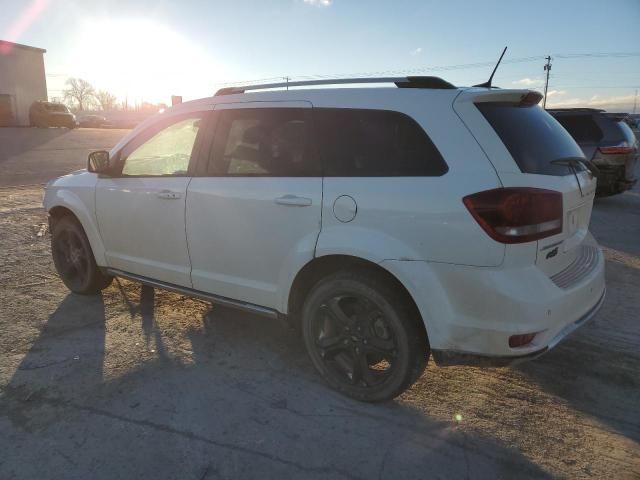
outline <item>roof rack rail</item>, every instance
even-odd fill
[[[438,77],[428,76],[409,76],[405,77],[380,77],[374,78],[370,77],[356,78],[326,79],[303,81],[294,81],[264,84],[251,85],[232,87],[226,87],[218,90],[215,94],[215,96],[227,95],[244,93],[250,90],[257,90],[277,88],[284,88],[306,86],[329,85],[354,84],[385,83],[393,83],[399,88],[449,89],[456,89],[454,85]]]

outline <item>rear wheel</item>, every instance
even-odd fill
[[[96,294],[111,284],[113,277],[103,274],[97,266],[91,247],[82,226],[73,218],[68,215],[57,220],[53,224],[51,241],[53,258],[55,267],[63,282],[72,292],[85,295]]]
[[[302,311],[302,329],[307,350],[315,367],[333,388],[355,399],[371,402],[390,400],[406,390],[424,371],[429,354],[429,346],[421,319],[410,299],[391,283],[364,272],[340,272],[322,280],[313,287],[304,304]]]

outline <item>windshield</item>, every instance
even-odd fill
[[[583,152],[571,136],[553,117],[540,107],[536,105],[528,106],[504,102],[476,103],[477,107],[491,125],[511,154],[523,173],[563,176],[572,173],[569,166],[552,162],[557,160],[569,158],[584,158]]]

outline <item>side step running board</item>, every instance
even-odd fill
[[[116,269],[108,268],[103,270],[110,275],[124,278],[150,286],[166,290],[187,296],[209,301],[215,304],[240,310],[272,318],[278,318],[282,315],[275,310],[246,302],[231,299],[176,285],[133,274]]]

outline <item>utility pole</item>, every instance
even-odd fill
[[[286,82],[286,89],[288,92],[289,86],[288,87],[289,80],[289,76],[285,76],[287,77],[284,77]]]
[[[545,58],[547,62],[544,66],[544,71],[546,71],[546,80],[545,84],[544,93],[543,108],[546,109],[546,104],[548,88],[549,80],[549,76],[551,68],[551,58],[552,57],[548,56]]]
[[[637,104],[638,90],[636,87],[634,101],[633,113],[636,114]]]

